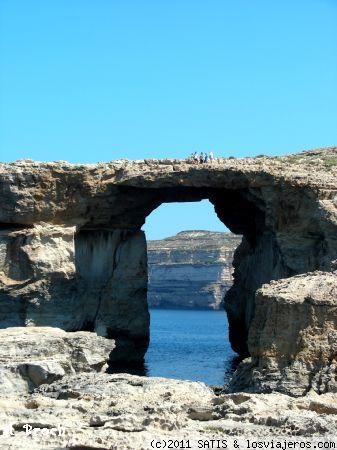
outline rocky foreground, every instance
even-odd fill
[[[171,308],[219,309],[222,307],[225,294],[232,284],[232,278],[233,272],[232,263],[234,251],[241,241],[241,237],[230,233],[195,230],[181,232],[174,236],[159,240],[147,241],[148,267],[149,272],[148,301],[150,307]]]
[[[175,440],[189,442],[190,448],[224,448],[224,440],[231,446],[237,440],[241,448],[247,448],[247,442],[279,440],[311,442],[315,438],[325,442],[336,437],[337,431],[337,415],[336,396],[332,394],[319,395],[312,390],[300,399],[277,393],[263,394],[240,393],[226,394],[223,389],[207,386],[203,383],[169,379],[140,377],[126,374],[108,374],[102,371],[114,346],[112,341],[87,332],[69,333],[48,327],[38,328],[11,328],[0,331],[2,346],[0,358],[0,370],[6,385],[0,392],[0,449],[103,449],[116,448],[124,450],[162,448],[164,441]]]

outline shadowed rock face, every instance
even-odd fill
[[[116,339],[116,359],[140,359],[148,344],[149,322],[146,300],[146,243],[141,227],[150,213],[163,202],[210,200],[220,220],[234,233],[244,236],[234,256],[234,284],[226,296],[225,303],[230,325],[230,339],[233,349],[243,355],[249,355],[247,336],[255,309],[255,291],[269,281],[317,270],[332,272],[336,267],[337,250],[336,167],[330,163],[337,155],[336,149],[331,148],[280,158],[262,158],[235,160],[219,160],[211,165],[194,165],[184,161],[115,161],[105,164],[77,166],[66,163],[38,163],[26,161],[0,165],[0,277],[1,283],[0,306],[0,326],[51,325],[70,330],[96,330],[99,334]]]

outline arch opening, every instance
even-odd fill
[[[145,357],[148,375],[200,381],[215,385],[221,385],[227,382],[237,362],[237,355],[231,348],[228,338],[228,327],[227,316],[223,307],[223,298],[232,283],[232,260],[235,249],[241,240],[241,236],[237,236],[229,232],[215,214],[214,207],[207,199],[203,201],[176,203],[162,203],[147,219],[144,229],[146,235],[153,239],[147,239],[148,271],[148,292],[147,296],[151,320],[150,333],[150,345]]]
[[[273,238],[266,228],[265,222],[264,203],[256,192],[246,188],[236,189],[187,187],[176,186],[156,189],[151,193],[153,205],[148,208],[142,224],[147,216],[161,204],[179,202],[192,202],[207,200],[211,203],[218,218],[233,234],[242,235],[242,242],[238,247],[233,259],[234,273],[234,281],[233,285],[226,294],[224,303],[229,322],[229,340],[233,350],[243,357],[249,356],[247,343],[249,326],[254,312],[254,296],[257,288],[272,279],[274,264],[267,264],[265,260],[273,257],[271,248],[273,244]]]

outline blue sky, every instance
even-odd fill
[[[82,162],[106,161],[117,158],[182,157],[194,150],[203,151],[212,149],[217,155],[245,156],[263,153],[275,155],[299,150],[336,144],[337,118],[337,2],[333,0],[207,0],[39,0],[0,0],[0,161],[10,161],[20,158]],[[193,223],[197,225],[198,214],[191,212]],[[208,228],[220,226],[214,221]]]

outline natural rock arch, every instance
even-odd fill
[[[142,219],[143,224],[150,213],[163,203],[184,202],[193,202],[207,199],[213,204],[215,212],[223,224],[234,233],[242,235],[243,240],[238,252],[239,257],[235,259],[235,264],[240,265],[243,254],[247,255],[255,249],[264,231],[264,212],[262,204],[258,205],[254,200],[249,198],[248,189],[231,189],[196,187],[174,187],[154,189],[142,189],[143,198],[149,198],[149,204],[144,205],[144,215]],[[242,356],[248,355],[247,342],[247,333],[254,309],[254,296],[256,289],[266,282],[270,281],[271,271],[263,267],[257,267],[261,275],[254,280],[248,280],[243,288],[240,284],[244,274],[236,273],[237,284],[227,293],[225,305],[229,320],[230,341],[233,349]],[[289,275],[287,269],[283,268],[282,273],[277,274],[278,278]],[[243,295],[243,289],[247,290]]]
[[[333,205],[335,192],[334,179],[313,174],[310,168],[298,172],[290,167],[286,176],[282,159],[263,158],[237,161],[220,160],[211,165],[196,165],[180,161],[116,161],[108,164],[75,166],[64,163],[45,163],[23,162],[0,166],[1,206],[0,210],[1,238],[0,270],[1,276],[0,307],[0,326],[45,325],[57,326],[66,330],[96,330],[98,334],[117,339],[117,349],[114,353],[115,359],[138,360],[143,356],[148,344],[149,322],[146,299],[146,245],[144,233],[140,230],[147,216],[162,203],[209,199],[221,221],[233,232],[243,235],[243,240],[234,256],[234,284],[225,297],[230,327],[230,340],[234,350],[246,357],[249,353],[247,338],[255,309],[255,293],[264,283],[316,270],[332,271],[335,267],[336,251],[336,210]]]

